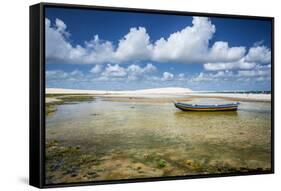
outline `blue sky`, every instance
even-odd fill
[[[271,25],[269,21],[205,17],[180,16],[168,15],[102,11],[59,8],[46,8],[45,16],[46,44],[46,87],[83,89],[124,90],[153,88],[177,86],[189,88],[193,90],[219,91],[236,90],[270,90],[271,82],[270,70],[271,66]]]

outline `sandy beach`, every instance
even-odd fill
[[[166,88],[162,88],[148,89],[141,90],[123,91],[116,91],[94,90],[83,90],[71,89],[49,88],[46,89],[46,94],[77,94],[81,95],[85,94],[90,95],[107,98],[126,98],[137,99],[140,101],[143,99],[155,99],[165,101],[179,100],[179,101],[183,100],[187,100],[192,97],[220,98],[235,101],[262,101],[267,102],[271,101],[271,94],[265,94],[243,93],[226,93],[204,92],[199,92],[193,91],[187,88],[171,87]],[[53,102],[58,101],[54,98],[47,98],[45,102]]]

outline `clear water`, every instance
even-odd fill
[[[219,173],[225,167],[229,171],[233,170],[237,171],[245,169],[270,169],[271,153],[271,107],[269,102],[240,102],[238,112],[183,112],[174,107],[173,103],[163,103],[120,101],[98,99],[92,102],[62,105],[58,106],[58,110],[52,115],[46,118],[46,140],[58,140],[64,146],[80,146],[82,151],[96,156],[102,159],[100,164],[92,167],[101,171],[96,180],[164,176],[172,176],[194,174]],[[195,103],[229,103],[229,101],[197,98],[191,101]],[[154,161],[164,161],[164,165],[157,165]],[[71,181],[87,180],[76,178]],[[140,166],[133,170],[136,163]]]

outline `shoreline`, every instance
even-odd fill
[[[115,98],[120,101],[124,100],[129,101],[133,101],[166,102],[172,102],[173,100],[182,101],[188,101],[197,98],[212,98],[223,99],[231,101],[248,101],[267,102],[271,102],[271,94],[265,94],[243,93],[232,93],[196,92],[191,91],[193,90],[182,88],[168,88],[148,89],[144,90],[124,91],[113,91],[91,90],[80,90],[66,89],[46,88],[46,103],[53,103],[59,101],[58,97],[90,96],[103,98],[104,99],[113,99]],[[50,97],[47,95],[54,95]]]

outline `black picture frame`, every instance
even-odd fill
[[[163,10],[141,9],[118,7],[112,7],[66,4],[44,3],[40,3],[35,5],[30,6],[30,83],[29,81],[30,87],[30,120],[29,159],[29,184],[36,187],[41,188],[93,185],[105,184],[126,183],[156,181],[170,180],[217,177],[238,176],[246,175],[269,174],[274,173],[274,17],[266,17],[243,15],[221,14],[174,11]],[[102,181],[92,182],[70,183],[50,184],[52,185],[45,184],[45,133],[45,19],[45,8],[49,7],[92,10],[98,10],[124,12],[129,12],[148,13],[170,15],[203,16],[226,18],[233,18],[271,21],[271,170],[259,172],[231,173],[200,175],[194,175],[170,177],[144,178],[134,179]]]

